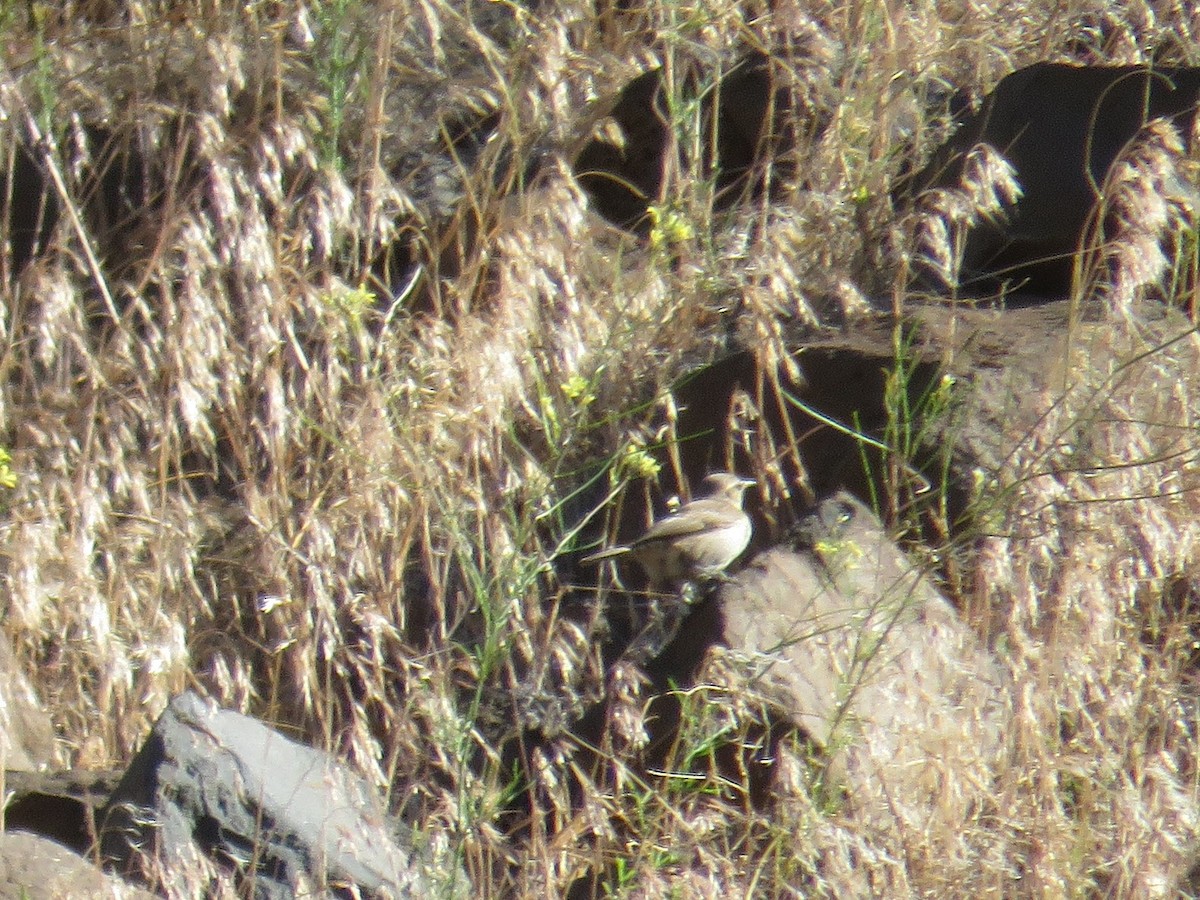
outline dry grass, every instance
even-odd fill
[[[897,239],[886,185],[944,133],[921,103],[953,84],[977,98],[1014,67],[1042,59],[1143,62],[1156,52],[1194,64],[1200,26],[1185,4],[1023,3],[673,4],[414,2],[82,2],[6,6],[0,96],[7,146],[34,139],[62,217],[39,260],[3,285],[1,421],[19,483],[4,496],[5,623],[78,765],[125,761],[172,694],[190,683],[352,759],[430,830],[446,829],[483,896],[559,896],[575,881],[620,896],[835,896],[841,872],[880,896],[1170,895],[1166,879],[1196,845],[1195,715],[1189,681],[1195,620],[1166,601],[1194,595],[1196,519],[1190,481],[1199,395],[1171,373],[1167,348],[1148,388],[1070,403],[1052,394],[993,489],[1007,528],[978,548],[981,593],[969,605],[999,608],[1018,721],[989,807],[958,834],[912,834],[902,820],[868,829],[812,785],[801,747],[779,748],[785,791],[768,813],[716,762],[718,746],[753,729],[753,709],[711,720],[723,701],[689,693],[680,738],[658,759],[647,777],[640,731],[649,692],[634,670],[609,673],[608,727],[598,748],[555,731],[600,695],[606,677],[596,644],[606,624],[587,604],[571,608],[552,566],[601,492],[575,493],[605,465],[670,433],[664,388],[685,364],[711,357],[735,329],[768,362],[786,357],[785,334],[891,303],[904,256],[928,250]],[[653,250],[598,221],[570,175],[568,152],[592,131],[596,102],[651,65],[710,67],[758,46],[785,58],[800,89],[821,81],[835,86],[832,127],[805,155],[790,204],[713,213],[711,187],[674,170],[666,192],[686,225]],[[1124,214],[1144,230],[1111,250],[1113,320],[1136,348],[1135,299],[1149,290],[1185,294],[1142,248],[1158,234],[1187,237],[1183,136],[1160,133],[1119,180]],[[1086,443],[1108,475],[1079,464],[1062,479],[1021,473],[1047,460],[1045,443]],[[109,144],[132,152],[115,223],[97,215]],[[393,297],[374,263],[389,252],[414,289]],[[507,743],[526,724],[551,734],[535,748]],[[494,115],[493,137],[478,142],[464,125]],[[1181,455],[1146,461],[1168,441],[1154,429],[1171,430]],[[1156,220],[1136,202],[1171,194]],[[945,849],[943,868],[919,848]]]

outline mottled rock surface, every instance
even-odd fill
[[[211,865],[237,867],[253,897],[329,896],[337,888],[354,888],[371,895],[392,897],[457,896],[466,879],[448,863],[435,872],[427,857],[413,849],[413,836],[406,827],[386,815],[378,795],[364,780],[327,754],[295,743],[252,718],[215,707],[190,692],[173,699],[138,753],[102,816],[104,857],[148,879],[164,868],[175,875]]]
[[[722,588],[720,597],[727,650],[767,695],[830,754],[830,770],[857,804],[880,804],[888,795],[918,801],[927,813],[946,816],[937,792],[940,772],[969,769],[986,782],[990,763],[999,761],[1007,715],[1007,683],[1003,671],[925,573],[895,546],[872,511],[847,493],[839,493],[824,501],[802,527],[807,548],[771,548]]]

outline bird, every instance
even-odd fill
[[[723,577],[725,569],[746,549],[752,534],[751,520],[743,509],[744,491],[756,482],[728,472],[714,472],[704,478],[708,491],[704,497],[685,504],[673,513],[655,522],[640,536],[627,544],[615,545],[581,559],[584,566],[627,555],[639,563],[653,587],[676,586]]]

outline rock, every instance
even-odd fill
[[[10,831],[0,835],[0,900],[98,900],[103,897],[112,900],[151,900],[154,895],[128,884],[113,876],[107,875],[73,851],[43,836],[27,833]]]
[[[41,708],[32,684],[18,666],[8,639],[0,634],[0,763],[5,769],[34,772],[45,768],[57,762],[57,740],[51,719]]]
[[[151,882],[164,870],[173,877],[203,865],[234,866],[256,898],[285,898],[310,890],[312,896],[332,896],[335,887],[349,886],[371,895],[392,897],[457,896],[465,892],[466,878],[449,864],[435,872],[429,859],[415,851],[408,828],[387,816],[377,795],[364,780],[325,753],[297,744],[252,718],[216,707],[187,692],[171,702],[126,773],[101,817],[103,857]]]
[[[771,548],[724,586],[719,594],[726,651],[759,689],[827,751],[831,778],[844,786],[854,808],[871,815],[937,816],[950,827],[969,814],[971,792],[942,792],[946,775],[986,786],[999,759],[1008,715],[1006,675],[927,576],[890,541],[874,513],[843,491],[822,502],[802,527],[808,550]]]

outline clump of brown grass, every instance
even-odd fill
[[[971,149],[964,162],[961,187],[927,190],[919,197],[910,227],[913,235],[908,242],[916,247],[918,270],[928,272],[953,292],[960,288],[964,253],[968,231],[985,223],[1003,223],[1007,209],[1021,196],[1021,190],[1012,167],[995,149],[985,144]]]
[[[1164,284],[1167,277],[1175,268],[1175,260],[1187,259],[1189,235],[1196,233],[1196,213],[1199,199],[1196,161],[1187,157],[1182,137],[1169,121],[1159,119],[1147,124],[1136,140],[1112,166],[1095,213],[1095,235],[1085,239],[1085,246],[1095,248],[1081,256],[1076,282],[1104,297],[1111,309],[1128,317],[1135,301],[1153,287],[1161,294],[1185,294],[1189,288],[1185,283]]]
[[[1063,52],[1088,21],[1110,21],[1125,45],[1149,52],[1136,17],[1095,1],[1046,15],[1043,6],[906,4],[730,4],[603,9],[567,2],[534,8],[435,1],[410,4],[66,3],[60,17],[13,24],[3,103],[9,140],[29,142],[28,111],[56,141],[35,149],[62,177],[63,218],[46,252],[4,292],[4,438],[21,476],[4,518],[7,623],[77,764],[124,760],[172,693],[194,680],[224,703],[270,718],[351,759],[433,829],[453,835],[481,893],[544,897],[585,882],[628,894],[832,892],[836,873],[857,869],[881,892],[1011,890],[1018,876],[1051,889],[1089,883],[1153,890],[1192,842],[1190,768],[1176,656],[1156,656],[1137,642],[1139,608],[1158,602],[1162,580],[1191,566],[1195,540],[1173,500],[1171,461],[1135,455],[1151,428],[1194,429],[1194,399],[1160,366],[1160,391],[1107,392],[1086,417],[1047,394],[1047,414],[1005,470],[1010,529],[980,550],[991,600],[1014,610],[1006,627],[1023,715],[999,789],[1003,813],[961,836],[981,868],[969,886],[909,864],[904,827],[870,832],[810,791],[800,750],[782,752],[794,786],[769,813],[748,805],[749,786],[722,775],[705,748],[749,736],[758,714],[705,687],[689,697],[689,720],[658,775],[645,777],[639,728],[647,700],[635,671],[609,686],[597,646],[606,626],[596,609],[570,610],[552,567],[590,507],[572,492],[625,447],[666,431],[665,387],[683,368],[726,348],[731,323],[769,361],[784,356],[789,323],[817,327],[877,305],[859,285],[871,253],[857,230],[900,166],[895,144],[903,96],[943,77],[978,95],[1013,64]],[[571,176],[568,149],[589,133],[595,109],[633,70],[729,64],[748,46],[783,57],[797,93],[836,80],[831,128],[787,166],[775,200],[714,213],[712,186],[694,178],[698,129],[681,102],[665,204],[683,223],[653,249],[598,222]],[[102,222],[104,172],[96,124],[131,151],[145,188],[127,228]],[[555,730],[607,690],[615,698],[602,748]],[[1092,447],[1093,464],[1064,474],[1036,469],[1067,443]],[[404,296],[376,263],[388,252],[417,285]],[[534,748],[505,742],[529,725],[551,734]],[[1156,31],[1191,28],[1182,12],[1156,12]],[[1124,556],[1104,538],[1114,523],[1132,536]],[[978,184],[1010,192],[986,166]],[[875,97],[889,97],[887,116],[873,117]]]
[[[1088,339],[1069,339],[1064,382],[1052,377],[1033,388],[1016,421],[1031,423],[1026,439],[1013,448],[999,472],[1003,517],[979,548],[980,603],[1005,614],[1003,641],[1015,683],[1016,714],[1011,759],[998,784],[1003,827],[1024,835],[1024,879],[1044,890],[1088,885],[1121,896],[1161,892],[1177,874],[1197,834],[1196,804],[1188,784],[1195,763],[1190,753],[1178,756],[1194,726],[1185,712],[1189,690],[1181,677],[1189,656],[1178,648],[1166,656],[1144,641],[1148,618],[1156,618],[1175,573],[1190,570],[1196,553],[1195,447],[1188,433],[1196,414],[1195,399],[1175,369],[1196,355],[1195,335],[1147,327],[1144,311],[1137,319],[1111,318]],[[1111,371],[1087,366],[1083,360],[1113,359]],[[1070,843],[1076,855],[1030,849],[1060,847]]]

